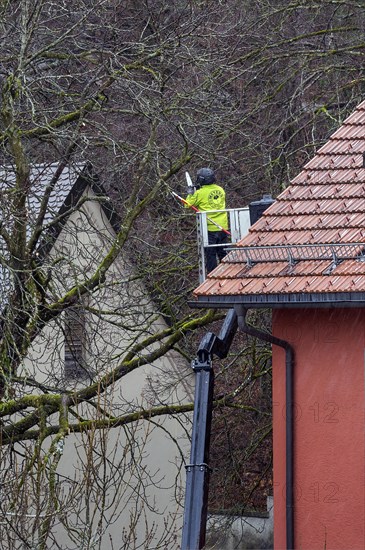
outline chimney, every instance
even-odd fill
[[[249,205],[250,220],[251,226],[261,217],[263,213],[269,206],[275,202],[271,195],[272,194],[264,194],[261,200],[251,202]]]

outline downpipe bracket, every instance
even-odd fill
[[[211,472],[213,471],[211,467],[206,463],[201,463],[199,464],[187,464],[186,463],[185,468],[187,472],[191,472],[194,468],[198,468],[200,472]]]

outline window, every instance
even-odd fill
[[[64,375],[67,380],[83,380],[90,377],[85,359],[85,343],[86,339],[85,328],[85,308],[81,305],[76,305],[68,308],[65,312],[64,339]]]

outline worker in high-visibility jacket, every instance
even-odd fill
[[[215,183],[216,179],[214,171],[209,168],[202,168],[197,171],[196,184],[196,192],[193,187],[188,187],[188,193],[193,193],[186,196],[186,207],[192,206],[196,207],[199,211],[209,211],[207,222],[208,236],[208,245],[222,245],[228,241],[227,234],[221,229],[228,230],[228,219],[227,212],[219,212],[226,209],[225,192],[223,188]],[[205,248],[206,264],[206,272],[208,273],[214,269],[217,265],[217,257],[219,261],[227,254],[223,246],[210,246]]]

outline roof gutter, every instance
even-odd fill
[[[239,294],[233,295],[229,294],[223,295],[200,295],[194,300],[189,301],[188,304],[191,308],[211,308],[215,309],[220,308],[230,308],[242,305],[247,308],[268,308],[272,309],[281,308],[320,307],[358,307],[365,304],[365,292],[356,292],[308,293],[300,292],[302,293],[258,294]]]
[[[294,550],[294,447],[293,443],[294,439],[294,407],[293,392],[294,388],[293,384],[294,374],[294,351],[291,345],[287,342],[262,331],[248,324],[246,320],[247,309],[241,306],[236,306],[235,309],[237,314],[238,324],[238,328],[249,335],[285,349],[286,381],[286,406],[286,504],[286,550]]]

